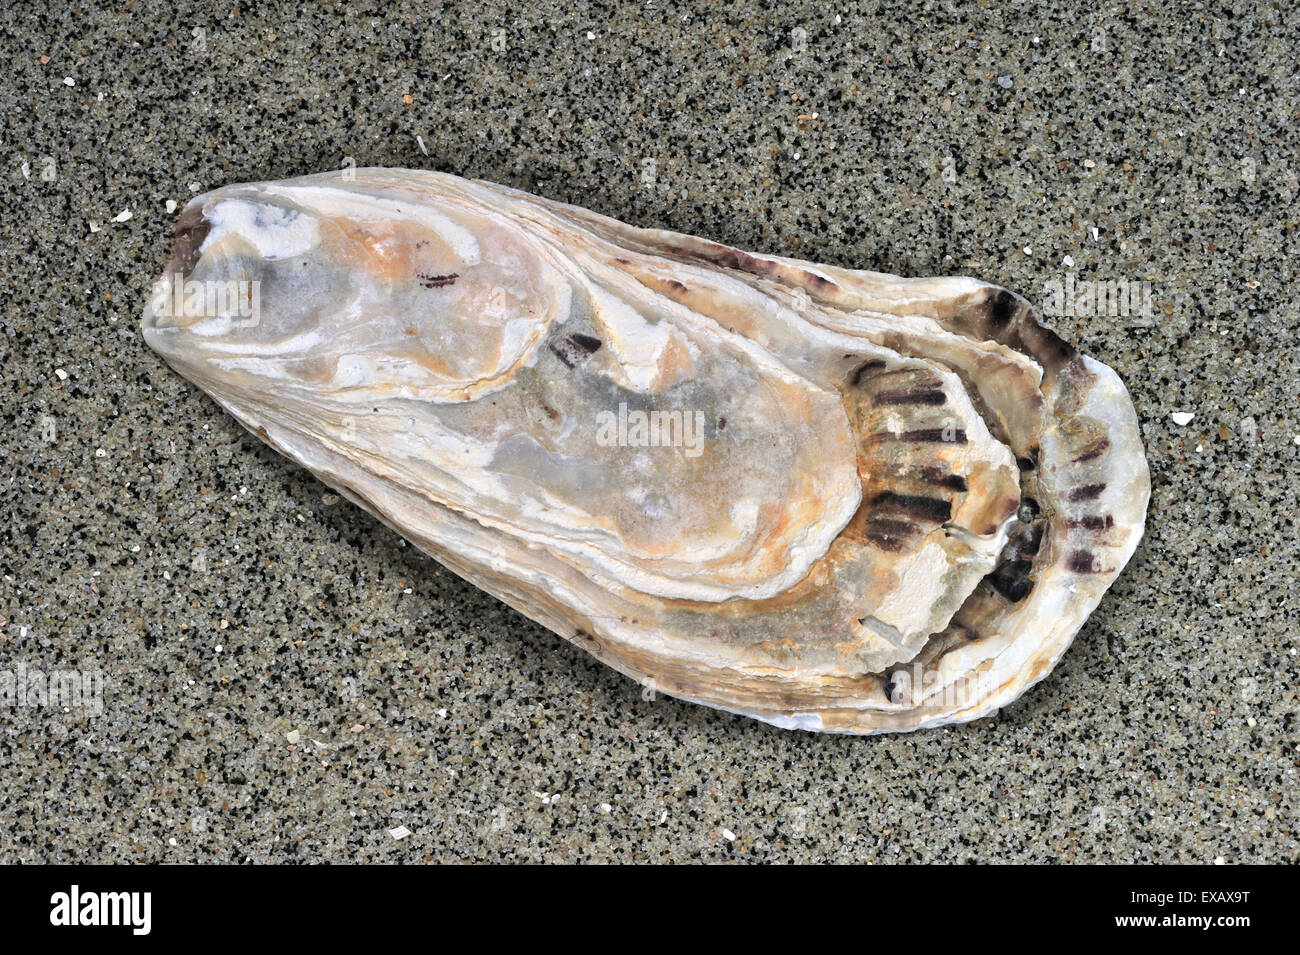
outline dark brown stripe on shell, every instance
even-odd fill
[[[1072,459],[1072,463],[1083,463],[1094,459],[1102,455],[1110,446],[1110,441],[1106,438],[1101,438],[1094,443],[1078,456]]]
[[[959,492],[964,492],[968,490],[968,483],[962,475],[948,473],[936,468],[927,468],[922,470],[922,477],[926,483],[942,487]]]
[[[852,386],[857,387],[861,385],[864,381],[874,376],[877,372],[881,371],[887,367],[887,363],[883,360],[872,360],[864,363],[857,368],[853,374],[851,381]]]
[[[879,508],[893,510],[919,519],[942,523],[951,519],[951,504],[948,500],[917,495],[907,495],[886,491],[877,494],[872,503]]]
[[[1090,552],[1083,550],[1076,550],[1071,552],[1067,559],[1067,568],[1073,572],[1082,574],[1098,572],[1095,556]]]
[[[1106,487],[1106,483],[1097,483],[1081,486],[1073,489],[1068,496],[1068,500],[1073,502],[1093,500],[1099,497]]]
[[[907,538],[914,537],[920,533],[920,528],[907,521],[877,517],[865,521],[863,533],[864,537],[881,549],[890,552],[900,550]]]
[[[946,395],[943,391],[930,388],[889,391],[878,393],[873,399],[873,404],[877,406],[912,405],[921,405],[936,406],[945,404],[947,400]]]
[[[1066,523],[1068,528],[1080,528],[1092,531],[1101,531],[1110,529],[1114,527],[1114,519],[1112,515],[1088,515],[1078,518],[1069,519]]]
[[[899,435],[900,439],[924,443],[943,443],[964,444],[968,441],[965,429],[955,428],[929,428],[910,430]]]
[[[1018,304],[1015,296],[1010,292],[1001,288],[991,299],[989,307],[989,321],[995,329],[1002,329],[1009,325],[1017,310]]]
[[[592,336],[580,333],[574,333],[554,344],[548,344],[549,349],[567,367],[571,369],[584,362],[596,351],[602,347],[601,340]]]

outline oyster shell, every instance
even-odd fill
[[[788,727],[857,733],[907,730],[980,717],[1006,704],[1047,673],[1133,552],[1142,532],[1150,484],[1134,410],[1119,377],[1038,323],[1029,304],[1007,291],[967,278],[909,279],[745,252],[692,236],[637,227],[501,186],[432,172],[364,169],[222,188],[193,200],[179,219],[174,257],[143,317],[145,341],[249,429],[460,575],[614,667],[662,692]]]

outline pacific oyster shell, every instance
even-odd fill
[[[1133,552],[1142,532],[1150,485],[1134,409],[1119,377],[1038,323],[1028,303],[1007,291],[967,278],[908,279],[744,252],[696,237],[636,227],[501,186],[432,172],[365,169],[227,187],[193,199],[179,219],[175,254],[142,319],[146,341],[250,430],[467,579],[616,668],[662,692],[788,727],[858,733],[907,730],[981,717],[1006,704],[1047,673]]]

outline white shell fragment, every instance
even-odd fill
[[[746,252],[690,236],[633,226],[497,185],[431,172],[360,168],[277,182],[229,186],[192,199],[178,219],[175,253],[142,319],[147,342],[250,430],[463,577],[652,689],[786,727],[856,733],[908,730],[984,716],[1007,704],[1048,673],[1134,551],[1143,529],[1150,484],[1134,409],[1120,378],[1038,323],[1029,304],[1007,291],[967,278],[907,279]]]

